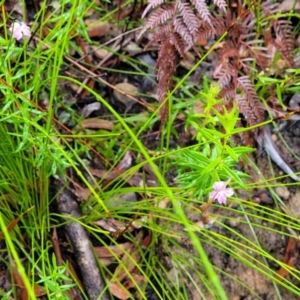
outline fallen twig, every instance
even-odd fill
[[[68,188],[64,187],[62,180],[55,180],[54,183],[58,194],[56,199],[59,213],[68,217],[66,221],[65,229],[71,241],[83,279],[83,283],[90,300],[98,299],[105,300],[109,299],[107,292],[103,291],[106,285],[100,274],[98,265],[91,245],[87,233],[80,223],[73,221],[69,221],[71,216],[74,220],[82,216],[78,205],[75,200],[75,196]]]
[[[296,181],[300,181],[300,177],[296,175],[289,165],[288,165],[280,155],[277,150],[272,139],[271,134],[271,130],[270,126],[265,126],[263,131],[264,137],[264,148],[272,160],[272,161],[276,163],[278,167],[279,167],[288,175],[293,179]]]

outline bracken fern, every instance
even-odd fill
[[[155,31],[144,48],[158,44],[158,58],[157,62],[158,74],[158,92],[159,104],[167,98],[167,93],[172,87],[172,76],[176,70],[179,57],[183,57],[188,49],[193,49],[198,53],[198,41],[216,40],[227,33],[218,50],[219,61],[214,70],[214,77],[218,82],[221,89],[219,97],[224,99],[225,106],[232,107],[231,102],[237,102],[240,111],[250,126],[264,121],[264,108],[253,85],[255,79],[254,75],[259,71],[264,70],[271,65],[274,55],[271,50],[270,46],[280,54],[287,67],[294,67],[293,51],[295,46],[295,39],[291,22],[288,20],[275,18],[278,11],[278,4],[274,4],[270,1],[253,2],[247,8],[240,2],[228,7],[225,1],[215,0],[211,2],[202,0],[175,0],[167,3],[163,0],[151,0],[146,7],[142,16],[143,18],[148,15],[146,23],[139,36],[150,30]],[[160,112],[162,125],[167,120],[167,102],[165,102]]]

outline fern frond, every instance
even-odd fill
[[[233,24],[233,22],[237,22],[235,24],[228,33],[229,39],[233,42],[237,42],[240,38],[241,36],[249,34],[255,27],[256,21],[255,15],[250,11],[248,11],[243,17],[237,21],[231,16],[233,15],[228,14],[226,20],[227,24],[231,26],[231,24]]]
[[[183,21],[182,18],[177,17],[174,21],[174,29],[183,39],[187,44],[187,45],[192,46],[194,45],[194,37],[191,33],[186,25]]]
[[[235,144],[240,145],[240,144],[250,146],[248,147],[253,147],[254,143],[254,141],[251,135],[250,131],[242,131],[244,132],[240,132],[238,135],[241,141],[238,141],[238,140],[237,136],[234,135],[233,137]],[[241,120],[238,120],[236,124],[236,127],[241,128],[243,127]]]
[[[295,45],[295,38],[293,34],[293,27],[290,21],[286,20],[276,20],[278,21],[274,21],[274,25],[273,27],[276,35],[276,39],[275,43],[277,48],[285,61],[288,67],[293,67],[293,52]]]
[[[215,70],[213,74],[213,77],[216,79],[218,79],[219,86],[221,90],[230,84],[232,80],[232,76],[224,69],[222,64],[220,64]]]
[[[172,85],[172,76],[175,72],[178,59],[176,48],[174,45],[179,43],[178,41],[174,43],[166,36],[161,42],[159,49],[157,62],[158,70],[157,78],[158,80],[158,100],[161,104],[165,99],[167,95],[167,92],[171,89]],[[162,107],[160,111],[161,121],[161,126],[166,122],[168,115],[168,103],[166,102]],[[176,39],[176,34],[173,34],[173,40]]]
[[[141,39],[140,38],[147,30],[152,29],[160,25],[165,24],[168,20],[173,18],[174,16],[174,6],[172,5],[163,5],[163,6],[157,9],[157,10],[150,14],[146,24],[142,30],[139,34],[137,39]]]
[[[228,28],[225,18],[220,18],[212,17],[211,19],[211,23],[208,23],[202,20],[201,19],[198,31],[198,39],[201,40],[206,40],[213,37],[217,36],[218,37],[224,34]]]
[[[149,0],[148,3],[148,4],[143,13],[141,18],[144,18],[150,10],[155,8],[164,3],[166,1],[164,0]]]
[[[172,29],[171,24],[168,24],[168,23],[160,27],[160,30],[154,34],[147,44],[144,49],[146,49],[151,45],[157,42],[161,42],[162,41],[171,33]]]
[[[231,100],[236,96],[236,89],[234,84],[232,83],[231,83],[224,88],[221,91],[218,95],[217,97],[218,99]]]
[[[228,61],[228,59],[237,59],[239,56],[239,50],[236,46],[232,41],[226,41],[220,49],[219,51],[220,59],[223,63],[224,62]]]
[[[213,0],[213,3],[218,7],[219,7],[220,10],[224,13],[226,13],[226,8],[227,6],[226,1],[222,0]]]
[[[171,1],[163,0],[149,0],[142,17],[150,13],[147,22],[139,37],[149,29],[154,29],[155,32],[148,44],[158,43],[157,75],[158,83],[158,96],[160,104],[165,100],[167,93],[172,87],[172,76],[175,71],[179,56],[183,57],[187,48],[192,48],[197,52],[196,41],[201,40],[217,39],[228,31],[227,35],[221,43],[218,51],[219,61],[212,76],[218,80],[221,91],[217,97],[224,99],[223,105],[230,108],[236,100],[241,113],[251,126],[263,121],[265,117],[265,109],[257,94],[249,76],[269,66],[277,49],[289,67],[294,66],[293,55],[295,44],[295,38],[293,32],[293,27],[290,21],[273,18],[270,17],[278,11],[278,4],[273,4],[274,0],[262,0],[260,6],[256,9],[261,11],[256,13],[251,9],[245,9],[241,16],[239,8],[243,6],[243,1],[238,0],[238,9],[227,8],[228,0],[175,0]],[[162,123],[166,120],[168,108],[164,106],[160,111]],[[261,18],[257,27],[257,16]],[[249,142],[250,138],[243,138]]]
[[[211,12],[210,14],[209,9],[205,1],[206,0],[192,0],[190,1],[194,4],[197,11],[201,18],[208,23],[211,24],[211,19],[210,21],[211,16]]]
[[[272,57],[269,53],[269,49],[267,47],[263,46],[264,42],[264,40],[249,40],[244,42],[243,40],[252,37],[252,34],[247,35],[241,36],[240,41],[240,49],[241,61],[245,62],[247,60],[242,57],[247,57],[249,61],[253,62],[255,60],[256,64],[262,68],[264,68],[268,66]],[[243,66],[251,70],[251,66]]]
[[[177,51],[180,55],[182,57],[184,57],[185,48],[184,43],[182,39],[178,33],[176,32],[171,32],[169,36],[170,41],[175,47]]]
[[[280,3],[273,3],[273,1],[271,0],[266,0],[268,1],[263,1],[261,4],[262,13],[262,17],[264,18],[268,16],[272,16],[279,12],[279,7]]]
[[[264,121],[264,113],[265,109],[263,105],[259,99],[249,77],[247,76],[242,76],[237,78],[238,87],[242,89],[244,92],[250,108],[254,113],[256,120],[257,120],[255,124]],[[248,117],[250,115],[249,111],[248,113]],[[255,125],[253,124],[249,123],[251,124],[249,125]]]
[[[221,91],[218,97],[226,99],[234,98],[236,91],[236,78],[238,77],[239,65],[240,65],[239,60],[239,51],[232,42],[225,42],[222,47],[219,51],[220,60],[219,64],[215,70],[213,74],[214,78],[218,79],[219,85],[221,87]]]
[[[174,15],[174,7],[171,5],[164,5],[152,13],[148,19],[146,26],[147,27],[149,28],[153,28],[159,25],[164,24],[167,20],[171,19]]]
[[[193,11],[190,6],[190,3],[185,2],[181,2],[180,0],[177,2],[177,6],[183,21],[189,30],[192,36],[195,36],[197,32],[199,25],[199,21]]]
[[[254,112],[249,104],[249,103],[247,100],[246,95],[242,95],[238,94],[237,96],[236,94],[235,101],[237,102],[239,109],[239,110],[244,116],[249,125],[252,126],[256,125],[258,122],[258,121],[254,113]]]
[[[158,82],[158,92],[159,104],[165,99],[167,92],[172,86],[172,76],[175,72],[178,59],[174,45],[170,40],[166,38],[161,44],[159,49],[158,60],[157,58],[158,72],[157,76]]]

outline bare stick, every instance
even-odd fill
[[[84,285],[90,300],[94,300],[98,299],[105,300],[109,300],[108,292],[103,292],[106,285],[100,274],[99,268],[87,233],[81,224],[74,221],[70,221],[70,217],[76,219],[81,217],[81,213],[78,205],[75,200],[75,196],[67,187],[63,188],[63,183],[59,180],[55,180],[54,185],[59,193],[56,198],[58,206],[59,213],[67,217],[66,220],[65,230],[69,237],[73,247],[82,276]]]

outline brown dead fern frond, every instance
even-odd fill
[[[173,32],[168,36],[171,43],[172,44],[173,44],[177,51],[177,53],[181,56],[179,57],[184,57],[185,51],[185,46],[184,42],[181,38],[179,34],[177,32]]]
[[[232,42],[224,42],[222,47],[219,50],[219,57],[220,57],[218,66],[215,70],[213,75],[215,79],[218,79],[221,89],[226,88],[228,84],[236,82],[236,77],[237,79],[239,69],[240,69],[239,63],[240,57],[239,51]]]
[[[211,14],[209,10],[208,6],[205,1],[206,0],[191,0],[191,2],[195,7],[197,11],[201,18],[202,19],[209,24],[211,24],[211,19],[210,21],[211,15]]]
[[[166,23],[168,24],[163,25],[160,27],[160,31],[156,32],[151,38],[151,39],[146,45],[144,48],[145,50],[150,46],[154,44],[158,43],[159,46],[163,40],[164,40],[165,36],[169,35],[172,29],[170,24]]]
[[[216,69],[213,75],[215,79],[218,79],[219,87],[221,90],[221,91],[229,85],[232,81],[233,76],[228,71],[227,69],[223,68],[223,66],[221,65],[218,66],[220,67]]]
[[[232,83],[229,84],[221,90],[217,98],[219,99],[223,99],[228,101],[232,101],[236,95],[236,88],[234,84]]]
[[[268,1],[264,1],[261,3],[261,7],[262,17],[264,18],[266,17],[275,15],[278,11],[279,13],[279,7],[280,3],[274,3],[274,1],[272,0],[266,0]]]
[[[176,33],[171,33],[172,38],[168,39],[168,37],[161,41],[157,62],[158,67],[159,65],[157,77],[158,81],[158,99],[160,104],[166,99],[167,93],[172,87],[172,76],[175,71],[179,56],[178,55],[177,48],[175,45],[176,43],[178,47],[181,41],[175,41],[179,38]],[[163,125],[167,121],[168,115],[168,103],[165,103],[160,110],[161,122]]]
[[[295,48],[295,39],[291,22],[287,20],[278,20],[278,16],[273,17],[278,11],[278,4],[273,4],[273,0],[262,0],[258,7],[255,0],[247,6],[243,0],[236,0],[236,6],[227,6],[227,0],[214,0],[210,1],[202,0],[149,0],[142,17],[148,15],[147,22],[139,36],[140,38],[147,30],[153,30],[154,33],[146,46],[156,44],[158,48],[157,72],[159,104],[163,102],[167,96],[168,90],[172,89],[172,76],[175,72],[179,57],[184,57],[186,49],[194,49],[197,54],[198,41],[218,40],[222,35],[224,39],[218,45],[219,60],[212,76],[218,81],[221,91],[217,98],[223,98],[225,106],[237,102],[241,114],[251,126],[264,121],[264,109],[252,83],[256,72],[265,71],[274,61],[276,50],[280,54],[288,67],[294,66],[294,60],[293,52]],[[167,102],[160,112],[162,123],[167,119]]]
[[[208,39],[222,36],[226,31],[228,29],[228,25],[225,18],[212,16],[214,17],[211,17],[211,22],[213,25],[213,27],[208,23],[202,20],[201,20],[199,24],[198,35],[198,39],[201,40],[208,40]]]
[[[226,1],[222,0],[213,0],[213,2],[221,11],[222,12],[225,14],[226,12],[227,5]]]
[[[251,82],[250,78],[247,76],[240,76],[242,77],[238,77],[237,82],[238,83],[237,87],[243,90],[244,92],[245,97],[249,104],[250,110],[255,113],[254,114],[256,118],[257,123],[256,124],[260,122],[263,122],[265,117],[264,114],[265,108],[262,103],[259,99],[252,83]],[[249,114],[245,111],[241,112],[247,116]]]
[[[236,94],[235,99],[236,103],[237,102],[239,109],[239,110],[243,115],[245,119],[249,124],[251,126],[253,126],[257,124],[257,119],[249,103],[245,94],[243,93],[241,94]]]
[[[276,35],[275,45],[285,61],[288,67],[293,67],[294,64],[293,59],[293,51],[295,47],[295,37],[293,33],[293,27],[290,21],[288,20],[276,20],[273,27]]]
[[[272,27],[276,35],[274,40],[273,38],[273,43],[285,62],[288,67],[294,67],[293,53],[295,46],[296,39],[293,33],[293,27],[291,21],[285,20],[272,19],[268,22],[265,22],[264,26],[266,32],[271,30]],[[268,1],[263,1],[261,7],[262,11],[262,15],[264,18],[276,15],[280,11],[279,7],[280,3],[274,3],[270,0],[266,0]],[[268,41],[270,43],[270,37]]]
[[[188,29],[190,34],[191,34],[194,38],[197,33],[199,25],[199,19],[198,19],[190,6],[190,3],[179,1],[178,0],[177,5],[178,9],[180,13],[181,19]]]
[[[158,26],[165,25],[169,19],[170,21],[174,16],[174,6],[172,5],[163,5],[151,14],[148,19],[146,24],[140,33],[138,37],[138,39],[148,30],[150,29],[157,28]]]
[[[176,17],[174,21],[174,31],[178,33],[188,46],[193,46],[194,44],[194,37],[189,30],[189,29],[185,23],[184,23],[182,18]]]
[[[233,136],[233,142],[234,140],[235,144],[240,145],[240,144],[250,146],[248,147],[252,147],[254,146],[254,142],[253,137],[250,131],[243,131],[238,134]],[[238,120],[236,124],[236,125],[238,128],[242,128],[243,126],[243,125],[241,121],[242,120]]]
[[[147,15],[149,11],[154,9],[165,2],[165,0],[149,0],[148,3],[148,4],[142,15],[142,19],[143,18]]]
[[[247,35],[241,36],[239,40],[239,44],[240,62],[243,68],[245,74],[249,74],[248,70],[255,72],[257,71],[257,67],[263,69],[270,65],[270,59],[273,57],[269,53],[269,48],[265,47],[263,39],[254,39],[254,34],[249,34]],[[255,62],[255,66],[253,69],[253,62]]]
[[[213,17],[205,0],[175,0],[169,4],[165,4],[166,0],[149,0],[146,8],[142,16],[143,19],[149,13],[150,13],[146,24],[138,37],[139,38],[148,30],[155,30],[155,33],[148,43],[146,47],[154,43],[159,42],[158,51],[159,51],[157,63],[158,72],[157,76],[158,82],[158,96],[160,104],[163,101],[172,85],[172,76],[176,69],[176,65],[178,60],[178,56],[184,57],[185,49],[193,48],[197,51],[195,46],[199,38],[199,29],[202,22],[206,23],[202,29],[202,34],[208,36],[226,30],[224,24]],[[222,0],[214,0],[213,2],[220,11],[225,13],[226,9],[226,1]],[[165,118],[166,114],[165,108],[163,107],[164,112],[162,114],[162,123]],[[204,33],[205,29],[208,33]]]

